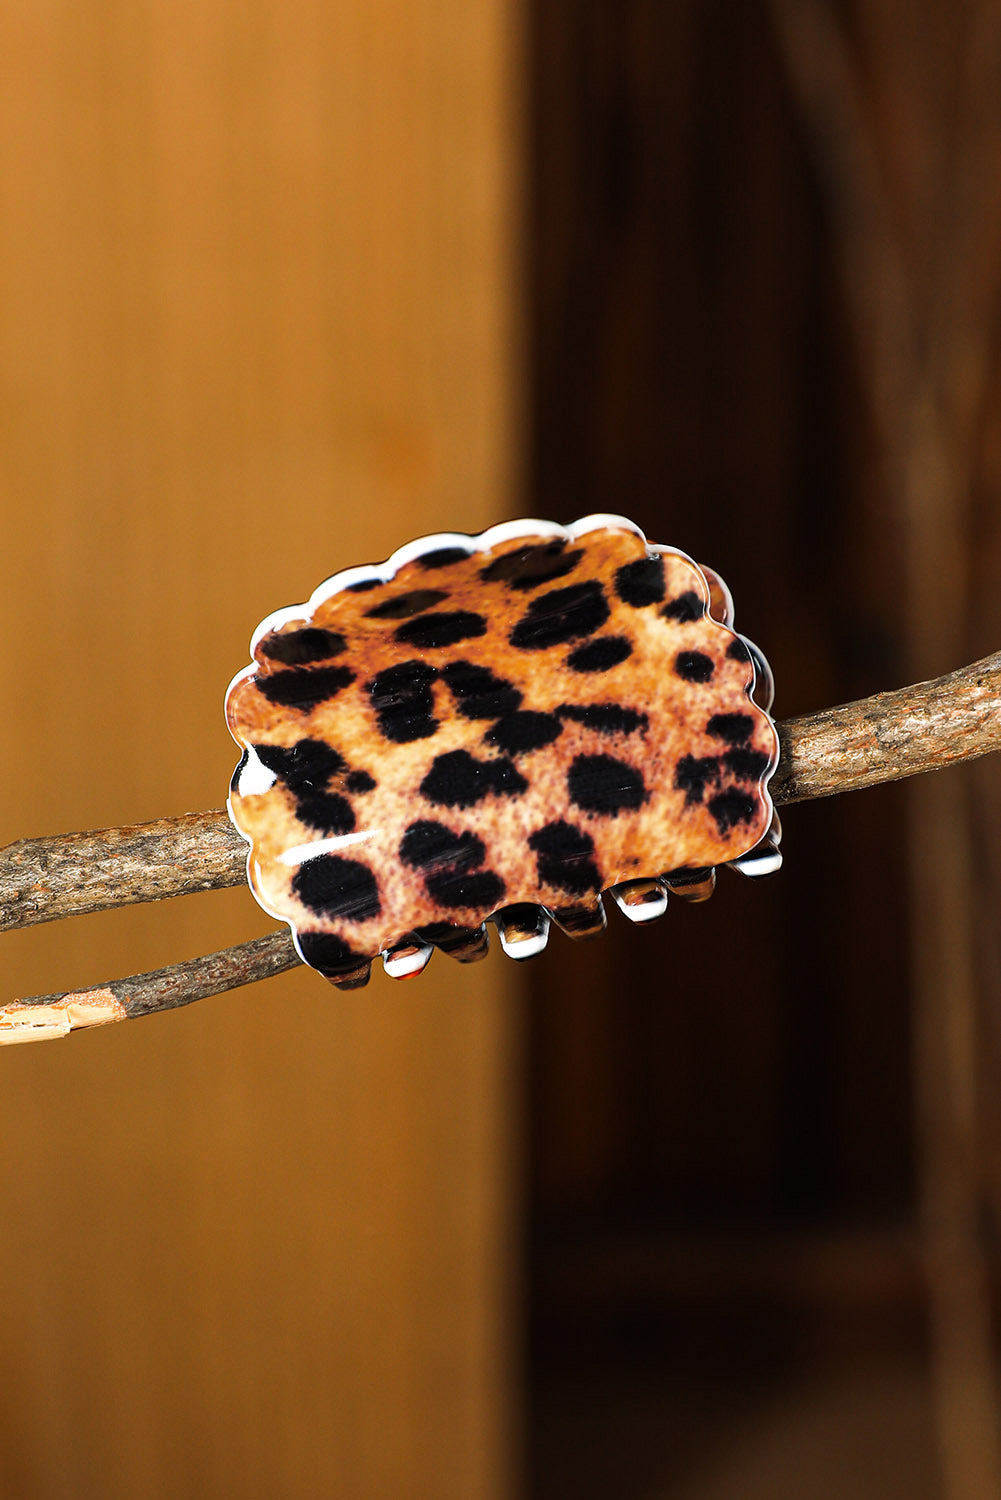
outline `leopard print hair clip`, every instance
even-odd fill
[[[324,582],[306,603],[269,615],[252,637],[252,664],[235,678],[226,696],[227,723],[243,754],[230,786],[229,816],[249,846],[248,883],[264,910],[289,924],[300,956],[342,989],[366,984],[375,955],[395,979],[420,973],[436,947],[465,963],[485,956],[491,920],[507,955],[527,959],[546,947],[551,921],[577,939],[602,931],[606,890],[631,922],[662,916],[670,895],[695,902],[711,895],[718,865],[761,876],[780,867],[780,826],[767,789],[778,760],[770,670],[758,648],[734,631],[732,599],[720,576],[673,548],[650,544],[636,524],[616,515],[592,515],[565,527],[534,519],[501,524],[477,536],[439,533],[408,544],[382,565],[346,569]]]

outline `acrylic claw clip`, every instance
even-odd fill
[[[727,864],[752,877],[778,869],[780,829],[767,789],[778,758],[769,666],[757,648],[734,631],[731,595],[718,575],[672,548],[649,544],[637,526],[622,517],[597,514],[565,527],[538,520],[504,523],[476,536],[453,533],[425,537],[402,548],[384,564],[341,571],[320,586],[308,602],[269,615],[252,638],[252,663],[229,686],[226,720],[243,754],[230,786],[229,815],[249,847],[250,888],[265,910],[289,924],[302,959],[343,988],[365,984],[375,955],[395,979],[420,974],[436,947],[465,963],[485,956],[490,919],[508,956],[525,959],[543,951],[552,921],[574,938],[603,930],[605,889],[628,920],[642,924],[663,915],[670,897],[700,901],[712,894],[716,867]]]

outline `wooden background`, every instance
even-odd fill
[[[435,527],[616,509],[717,567],[734,586],[739,620],[774,662],[782,717],[935,673],[996,648],[1001,621],[1001,0],[766,0],[740,7],[717,0],[283,0],[11,0],[0,11],[0,492],[3,496],[0,840],[219,805],[236,755],[222,724],[222,695],[262,614],[305,595],[323,574]],[[160,1018],[0,1055],[1,1497],[200,1496],[574,1498],[980,1500],[1001,1491],[995,1332],[1001,1325],[1000,780],[996,758],[940,777],[789,810],[784,878],[755,885],[722,878],[714,901],[637,934],[612,911],[604,940],[581,949],[559,938],[526,976],[533,1003],[523,1038],[512,969],[497,956],[470,972],[437,959],[421,983],[338,996],[301,973]],[[7,936],[2,973],[7,996],[99,980],[245,939],[269,926],[245,892],[234,890]],[[521,1291],[529,1293],[528,1359],[520,1359]]]
[[[222,720],[222,694],[264,612],[305,597],[323,575],[441,526],[475,528],[510,513],[519,469],[512,323],[517,115],[509,0],[383,0],[197,0],[12,0],[0,10],[0,381],[3,495],[0,839],[133,821],[221,803],[236,754]],[[13,1497],[257,1496],[492,1497],[508,1493],[515,1429],[511,1391],[517,1028],[497,955],[471,971],[438,958],[421,983],[341,996],[302,972],[162,1018],[4,1054],[0,1087],[1,1495]],[[243,890],[34,929],[5,939],[2,987],[9,998],[125,974],[245,939],[271,926]]]
[[[946,774],[787,810],[782,876],[752,884],[721,873],[715,899],[635,934],[611,912],[606,940],[591,950],[549,951],[530,968],[532,1333],[531,1448],[539,1497],[767,1500],[980,1500],[1000,1494],[1001,1025],[1001,761],[995,756]],[[720,0],[536,0],[530,36],[530,510],[550,515],[617,509],[720,570],[734,588],[737,624],[765,649],[775,669],[780,719],[933,675],[996,649],[1001,635],[1001,11],[999,0],[775,0],[738,6]]]

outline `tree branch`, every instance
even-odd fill
[[[192,960],[84,990],[19,1000],[0,1008],[0,1045],[66,1036],[73,1029],[95,1026],[176,1008],[281,973],[301,963],[288,931],[284,929],[246,943]]]
[[[238,885],[246,879],[247,846],[239,837],[223,810],[217,809],[137,825],[15,841],[0,850],[0,932],[129,904],[140,903]]]
[[[933,681],[779,723],[781,759],[770,788],[778,806],[854,790],[971,760],[1001,749],[1001,651]],[[124,828],[14,842],[0,851],[0,931],[113,907],[237,885],[245,879],[246,847],[220,809]],[[282,931],[218,953],[90,989],[18,1000],[0,1009],[0,1042],[66,1035],[72,1029],[169,1009],[284,971],[300,962],[287,932]]]
[[[1001,652],[938,679],[780,723],[781,763],[770,786],[777,805],[849,791],[939,768],[1001,749],[1001,656]],[[245,880],[247,848],[221,809],[120,828],[18,841],[0,849],[0,932],[109,908],[239,885]]]
[[[769,788],[776,806],[851,791],[939,769],[1001,750],[1001,651],[933,680],[780,723],[781,761]]]

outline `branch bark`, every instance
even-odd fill
[[[15,841],[0,850],[0,932],[120,906],[151,901],[237,885],[245,879],[247,848],[221,808],[125,827]]]
[[[1001,651],[940,678],[780,723],[781,761],[770,786],[775,804],[782,805],[859,789],[945,767],[1001,750]],[[244,881],[247,849],[220,809],[124,828],[14,842],[0,851],[0,931],[113,907],[237,885]],[[70,1030],[169,1009],[284,971],[300,962],[287,932],[282,931],[212,955],[84,990],[18,1000],[0,1009],[0,1042],[66,1035]]]
[[[849,704],[780,723],[781,761],[770,786],[776,806],[851,791],[943,768],[1001,750],[1001,651],[931,681],[875,695]]]
[[[0,1009],[0,1045],[61,1037],[75,1029],[100,1025],[176,1008],[281,973],[301,963],[286,929],[264,937],[180,964],[110,982],[90,989],[18,1000]]]

